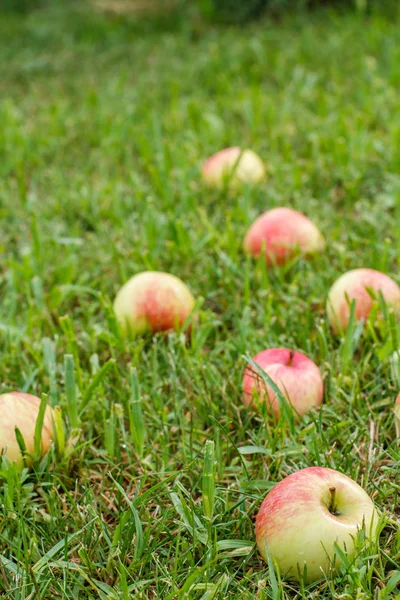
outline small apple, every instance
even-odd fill
[[[38,417],[41,400],[37,397],[30,394],[19,392],[12,392],[0,395],[0,454],[4,454],[11,463],[15,462],[22,463],[22,454],[15,433],[15,428],[18,428],[22,435],[26,448],[27,454],[34,455],[34,437],[36,422]],[[50,448],[51,442],[53,439],[53,429],[52,425],[54,418],[53,409],[47,405],[42,429],[41,450],[41,455],[46,454]],[[26,460],[28,465],[31,461],[28,456]]]
[[[262,254],[265,254],[267,265],[282,265],[286,263],[298,254],[311,255],[323,250],[325,241],[321,233],[311,220],[304,215],[290,208],[279,207],[263,213],[250,227],[245,237],[244,244],[244,251],[254,257],[258,257]]]
[[[138,335],[148,332],[157,332],[180,328],[191,313],[194,307],[195,301],[188,287],[178,278],[168,273],[148,271],[133,276],[119,291],[114,302],[114,311],[124,331],[128,331],[134,335]]]
[[[216,187],[221,187],[225,184],[232,186],[236,186],[247,183],[252,184],[261,182],[266,177],[265,168],[262,161],[255,152],[249,149],[242,149],[239,147],[229,147],[214,154],[205,162],[202,168],[202,175],[204,180],[209,186]]]
[[[356,320],[367,320],[374,306],[379,306],[379,297],[381,293],[385,302],[388,307],[392,307],[396,312],[400,312],[400,289],[396,282],[383,273],[369,268],[361,268],[349,271],[338,278],[329,291],[327,302],[327,313],[329,322],[334,332],[338,333],[346,330],[349,321],[352,301],[355,300],[355,314]]]
[[[297,414],[303,415],[313,407],[321,404],[323,400],[323,380],[318,366],[310,359],[301,353],[282,348],[272,348],[258,353],[253,359],[267,374],[276,385],[291,405]],[[255,397],[261,402],[265,403],[278,419],[280,412],[279,400],[275,393],[267,383],[263,380],[250,364],[245,371],[243,379],[243,401],[245,405],[250,405]]]
[[[282,577],[300,580],[306,565],[306,581],[311,582],[324,577],[331,569],[336,570],[341,564],[334,550],[335,543],[343,550],[352,553],[358,530],[364,527],[366,535],[374,538],[379,514],[368,494],[352,479],[332,469],[320,467],[310,467],[295,472],[278,483],[267,495],[262,504],[256,519],[256,540],[261,555],[267,561],[269,555],[274,563],[278,566]]]

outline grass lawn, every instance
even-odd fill
[[[1,248],[0,290],[1,393],[15,389],[47,395],[50,403],[63,408],[67,439],[63,457],[48,456],[30,472],[4,466],[0,472],[0,597],[16,600],[77,599],[235,600],[300,598],[395,599],[400,576],[399,489],[399,452],[392,409],[397,390],[388,359],[398,343],[394,332],[355,329],[345,341],[330,332],[325,311],[326,293],[339,274],[362,265],[386,272],[399,282],[400,234],[400,19],[381,16],[367,17],[351,12],[338,16],[326,11],[262,21],[246,27],[215,27],[186,18],[141,22],[98,14],[81,4],[66,8],[55,7],[22,16],[0,16],[0,180]],[[359,481],[383,512],[385,522],[379,548],[366,546],[333,578],[305,588],[273,576],[255,548],[254,519],[265,493],[287,474],[311,465],[332,467]],[[276,345],[302,350],[322,367],[326,388],[324,405],[297,423],[279,421],[242,406],[241,387],[245,356]],[[118,333],[111,307],[116,291],[131,275],[146,269],[165,270],[182,278],[201,302],[201,316],[189,345],[180,334],[142,338],[126,343]],[[243,256],[242,241],[249,224],[265,209],[284,204],[311,216],[327,238],[327,251],[310,261],[300,258],[284,268],[268,270]],[[233,193],[207,190],[199,179],[199,167],[205,157],[226,145],[252,146],[268,164],[269,180],[258,187]],[[210,519],[201,499],[205,441],[215,442],[215,508]]]

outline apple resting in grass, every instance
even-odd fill
[[[314,362],[303,354],[283,348],[273,348],[260,352],[252,360],[259,365],[277,386],[284,396],[290,403],[297,414],[303,415],[313,407],[321,404],[323,400],[323,382],[320,370]],[[250,364],[245,371],[243,381],[243,403],[249,406],[254,399],[267,405],[277,418],[280,413],[279,399],[269,385],[261,377]]]
[[[22,435],[26,448],[26,453],[34,455],[34,438],[35,428],[40,406],[41,400],[37,397],[30,394],[18,392],[12,392],[0,395],[0,454],[5,455],[10,462],[22,463],[22,454],[15,433],[15,428],[18,428]],[[41,448],[41,455],[46,454],[50,448],[51,442],[53,438],[53,410],[47,405],[45,413],[42,431]],[[31,462],[28,456],[26,459],[28,464]]]
[[[334,547],[335,543],[349,554],[354,550],[354,543],[358,531],[364,527],[367,537],[374,537],[378,518],[377,512],[372,501],[364,490],[352,479],[332,469],[320,467],[311,467],[295,472],[278,483],[267,495],[262,504],[256,519],[256,541],[263,559],[268,560],[267,548],[273,562],[278,565],[282,577],[301,579],[306,564],[306,581],[311,582],[324,577],[332,568],[336,570],[340,562],[335,554]]]
[[[324,237],[314,223],[304,215],[290,208],[280,207],[268,211],[261,215],[250,227],[245,237],[243,250],[255,258],[265,254],[267,265],[283,265],[298,254],[311,255],[323,250],[325,243]]]
[[[148,271],[134,276],[119,290],[114,303],[114,311],[123,329],[137,335],[149,332],[155,332],[179,329],[190,315],[193,309],[195,301],[188,287],[178,278],[168,273]]]
[[[221,187],[225,184],[232,186],[249,183],[252,184],[261,182],[265,177],[265,169],[263,163],[256,153],[249,149],[242,149],[239,147],[231,147],[220,151],[209,158],[204,164],[202,168],[202,175],[205,182],[212,187]]]
[[[346,330],[349,321],[352,301],[355,300],[355,314],[356,320],[361,320],[366,321],[375,304],[380,302],[379,298],[381,293],[388,308],[392,307],[396,312],[400,312],[400,289],[396,282],[383,273],[369,268],[360,268],[348,272],[338,278],[329,291],[327,302],[327,312],[329,321],[332,328],[335,333]]]

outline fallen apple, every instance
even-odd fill
[[[216,187],[221,187],[225,185],[234,186],[247,183],[252,184],[261,182],[265,178],[266,174],[264,164],[255,152],[249,149],[242,149],[239,147],[230,147],[216,153],[205,162],[202,168],[202,175],[204,180],[209,186]]]
[[[313,407],[321,404],[323,400],[323,381],[320,370],[313,361],[301,353],[282,348],[272,348],[258,353],[253,359],[277,386],[297,414],[303,415]],[[265,403],[278,419],[280,412],[279,399],[273,389],[262,378],[252,366],[248,365],[244,373],[243,382],[243,401],[245,405],[249,405],[255,400],[260,403]]]
[[[298,471],[279,482],[267,495],[262,504],[256,519],[256,540],[261,555],[267,561],[269,556],[279,568],[282,577],[300,580],[306,566],[305,579],[309,582],[323,578],[331,569],[336,570],[340,565],[340,561],[334,549],[334,543],[349,554],[353,551],[358,531],[364,527],[367,536],[374,537],[376,529],[378,517],[374,504],[365,491],[354,481],[345,475],[329,468],[317,467],[310,467]]]
[[[379,296],[381,294],[388,308],[393,308],[396,312],[400,312],[400,289],[396,282],[383,273],[369,268],[361,268],[349,271],[338,278],[329,291],[327,302],[327,313],[329,322],[334,332],[338,333],[347,329],[351,312],[351,304],[354,299],[355,303],[355,317],[357,321],[360,320],[366,321],[375,305],[379,309]]]
[[[306,216],[290,208],[279,207],[263,213],[250,227],[245,237],[244,244],[244,251],[254,257],[265,255],[267,265],[282,265],[286,263],[298,254],[311,255],[323,250],[325,241],[321,233],[314,223]]]
[[[12,392],[0,395],[0,453],[6,456],[10,463],[16,462],[22,463],[22,456],[15,432],[15,428],[18,428],[23,438],[26,448],[27,455],[34,455],[34,440],[35,428],[39,412],[41,400],[37,397],[30,394],[19,392]],[[41,456],[47,453],[53,439],[53,410],[47,405],[45,412],[42,433],[40,450]],[[27,465],[31,463],[30,457],[26,456]]]
[[[160,272],[147,271],[134,276],[119,290],[114,303],[114,311],[124,331],[137,335],[149,332],[155,332],[179,329],[190,315],[194,307],[195,301],[189,289],[181,280],[174,276],[166,273]]]

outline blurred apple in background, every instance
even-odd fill
[[[296,413],[303,415],[313,407],[321,404],[323,400],[323,381],[320,370],[314,362],[303,354],[283,348],[272,348],[259,353],[253,359],[277,386],[284,396],[293,407]],[[250,364],[245,371],[243,379],[243,401],[245,405],[250,405],[255,398],[258,403],[266,403],[275,416],[279,418],[280,410],[279,401],[275,393],[267,383],[263,381],[261,377]]]
[[[400,312],[400,289],[396,282],[383,273],[369,268],[361,268],[349,271],[338,278],[329,291],[327,302],[327,311],[329,323],[335,333],[346,330],[349,322],[352,301],[355,300],[355,316],[357,321],[360,320],[366,321],[375,305],[379,307],[380,302],[379,297],[381,293],[388,308],[392,307],[396,312]]]
[[[235,187],[241,184],[254,184],[262,181],[266,175],[264,164],[255,152],[249,149],[242,149],[239,147],[231,147],[220,151],[210,157],[204,164],[202,168],[202,175],[204,180],[209,186],[216,187],[222,187],[227,184],[231,186]]]
[[[268,561],[268,552],[273,562],[278,565],[282,577],[300,580],[306,564],[306,581],[310,582],[320,579],[329,574],[331,567],[335,570],[339,567],[340,562],[334,552],[334,543],[351,555],[353,550],[358,531],[364,527],[367,536],[375,537],[378,515],[373,503],[365,491],[352,479],[332,469],[320,467],[310,467],[298,471],[279,482],[267,495],[262,504],[256,519],[256,537],[258,548],[264,560]]]
[[[143,334],[147,332],[155,332],[179,329],[190,315],[195,305],[195,301],[189,289],[179,278],[167,273],[151,271],[147,271],[134,276],[119,290],[114,302],[114,311],[123,329],[134,335]]]
[[[11,463],[15,462],[22,463],[22,454],[15,433],[15,428],[18,428],[22,435],[26,448],[26,453],[34,455],[34,437],[36,422],[38,417],[41,399],[30,394],[18,392],[13,392],[0,395],[0,454],[4,454]],[[51,442],[53,438],[53,410],[47,405],[45,413],[42,431],[41,448],[41,455],[47,453],[50,448]],[[28,464],[32,461],[27,457]]]
[[[325,241],[320,231],[310,219],[293,209],[280,207],[268,211],[261,215],[250,227],[245,237],[244,244],[244,250],[253,257],[257,257],[264,253],[268,265],[283,265],[298,254],[310,255],[322,251],[325,246]]]

